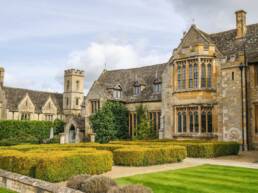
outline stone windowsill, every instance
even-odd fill
[[[177,93],[192,92],[206,91],[209,92],[216,92],[216,89],[214,88],[199,88],[197,89],[182,89],[174,91],[173,94]]]

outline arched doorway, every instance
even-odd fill
[[[71,125],[71,126],[69,130],[69,143],[75,143],[76,135],[76,130],[74,126],[75,125]]]

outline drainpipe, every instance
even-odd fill
[[[249,118],[248,103],[248,84],[247,77],[248,63],[246,55],[246,51],[245,46],[244,44],[244,60],[245,66],[244,64],[245,68],[245,97],[246,101],[245,99],[246,111],[246,134],[245,132],[246,140],[246,150],[249,150],[250,149],[249,138]]]
[[[245,136],[244,121],[244,109],[243,94],[243,73],[244,65],[242,62],[239,67],[239,68],[241,72],[241,115],[242,131],[242,151],[245,151]]]

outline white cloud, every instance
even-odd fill
[[[85,85],[87,90],[89,89],[94,80],[96,80],[101,73],[104,69],[106,63],[108,70],[115,69],[128,68],[137,67],[145,65],[149,65],[168,61],[170,53],[161,53],[154,50],[146,50],[147,46],[144,46],[144,43],[134,44],[124,44],[116,42],[108,42],[104,43],[92,42],[90,46],[83,50],[76,51],[70,54],[68,62],[68,66],[83,69],[85,70],[86,76]]]

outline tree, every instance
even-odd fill
[[[110,140],[123,139],[127,139],[128,137],[128,111],[126,107],[122,103],[118,102],[109,101],[104,104],[104,105],[99,111],[91,116],[90,119],[91,126],[93,130],[96,134],[96,141],[100,142],[101,143],[106,143],[110,141]]]
[[[138,139],[142,140],[143,139],[147,139],[152,138],[152,130],[150,122],[148,119],[147,115],[147,111],[146,107],[145,107],[141,104],[136,108],[137,118],[137,130],[136,132],[137,134],[135,138]]]

